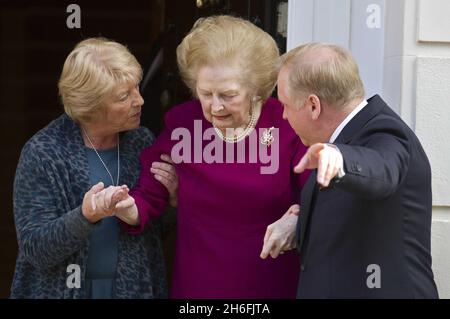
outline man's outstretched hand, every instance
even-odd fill
[[[311,146],[294,169],[294,173],[301,173],[307,169],[317,169],[317,182],[323,187],[328,187],[332,179],[337,176],[340,171],[343,172],[343,158],[339,149],[331,144],[317,143]]]

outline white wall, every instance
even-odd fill
[[[337,43],[351,50],[360,65],[361,73],[369,95],[380,93],[390,106],[398,112],[419,137],[431,162],[433,178],[433,210],[432,243],[433,267],[436,281],[441,298],[450,298],[450,0],[290,0],[288,15],[288,50],[304,42],[316,41]],[[381,13],[380,27],[366,29],[367,25],[376,26],[378,21],[373,20],[373,4],[378,5]]]
[[[388,0],[386,8],[386,32],[383,94],[388,103],[398,105],[398,111],[404,120],[413,128],[420,139],[430,160],[432,168],[433,209],[432,242],[433,268],[437,285],[441,298],[450,298],[450,138],[450,4],[449,0],[400,0],[392,1]]]

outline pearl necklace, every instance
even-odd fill
[[[252,108],[250,116],[250,121],[242,132],[242,133],[236,136],[231,137],[225,136],[219,128],[215,126],[213,122],[213,126],[218,136],[224,141],[230,143],[236,143],[240,141],[250,134],[253,129],[255,128],[257,120],[256,117],[254,107],[253,105]]]
[[[120,170],[120,151],[119,134],[117,134],[117,179],[115,184],[112,175],[104,162],[98,152],[88,135],[84,128],[82,126],[82,129],[85,135],[96,154],[100,160],[111,179],[113,187],[114,186],[118,186],[119,182]]]

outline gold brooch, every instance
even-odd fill
[[[273,143],[274,139],[274,137],[272,134],[272,130],[274,130],[274,127],[272,127],[270,128],[265,130],[262,135],[260,140],[263,145],[269,146]]]

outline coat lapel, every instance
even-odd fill
[[[334,143],[343,144],[347,144],[351,140],[352,140],[356,133],[359,132],[362,127],[385,107],[387,107],[386,103],[383,101],[379,95],[376,95],[369,99],[368,100],[368,104],[347,124],[339,135],[336,139]]]

